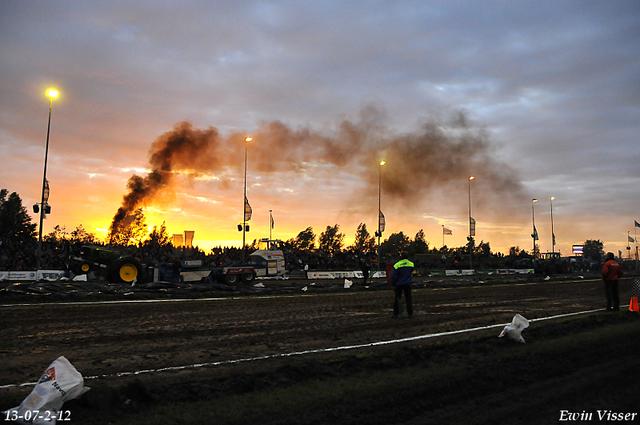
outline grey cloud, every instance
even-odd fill
[[[540,176],[555,176],[558,188],[571,182],[576,201],[565,207],[579,213],[598,189],[588,185],[589,176],[598,176],[604,184],[628,195],[617,183],[624,177],[638,183],[637,161],[640,106],[640,10],[636,1],[592,1],[570,2],[543,1],[361,2],[295,2],[291,1],[181,2],[122,1],[102,2],[0,2],[0,60],[2,64],[0,110],[0,145],[25,147],[11,154],[25,159],[31,150],[41,149],[45,106],[39,96],[40,86],[52,81],[65,86],[65,97],[56,105],[54,126],[58,152],[66,151],[68,163],[98,156],[136,166],[145,156],[149,143],[180,120],[191,120],[199,129],[214,125],[222,133],[255,129],[263,122],[280,121],[290,127],[306,126],[317,128],[351,117],[369,103],[379,104],[386,112],[384,129],[397,133],[411,132],[427,117],[441,117],[463,108],[474,121],[485,124],[492,144],[500,147],[492,154],[515,169],[533,192],[551,190],[554,182],[542,182]],[[620,214],[637,212],[637,203],[618,195]],[[0,171],[1,179],[14,180],[17,172]]]

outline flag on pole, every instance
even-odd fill
[[[244,220],[245,222],[248,221],[250,221],[252,214],[252,209],[247,198],[245,196]]]
[[[443,227],[443,235],[452,235],[452,230],[447,228]]]
[[[637,223],[639,222],[634,220],[634,223],[635,227],[640,227],[640,223]]]
[[[44,202],[47,203],[49,198],[50,190],[50,186],[49,181],[45,179],[44,192]]]
[[[384,232],[385,228],[385,218],[382,212],[383,211],[379,211],[379,230],[381,233]]]
[[[271,229],[273,229],[275,225],[274,219],[272,214],[270,210],[270,221]]]
[[[470,236],[472,237],[476,235],[475,229],[476,227],[476,221],[474,218],[470,217]]]
[[[539,236],[536,228],[534,225],[532,237],[535,241],[539,240]]]
[[[628,235],[628,241],[632,243],[636,242],[635,241],[635,239]]]
[[[554,233],[552,233],[553,246],[554,245],[556,245],[556,238]]]

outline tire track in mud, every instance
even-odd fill
[[[448,290],[424,289],[414,290],[415,319],[409,320],[390,320],[392,293],[384,290],[294,296],[236,297],[224,300],[192,300],[188,302],[101,304],[46,304],[6,307],[1,308],[2,321],[0,359],[6,366],[0,373],[0,384],[35,381],[51,361],[61,355],[65,356],[86,376],[105,375],[123,371],[159,368],[270,355],[342,345],[351,345],[509,322],[516,312],[530,319],[603,307],[604,294],[599,281],[579,281],[522,285],[497,285],[453,288]],[[620,291],[622,301],[630,290],[628,282],[622,281]]]

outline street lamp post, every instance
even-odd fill
[[[555,252],[555,236],[554,231],[553,212],[553,206],[552,201],[556,198],[552,196],[551,198],[550,196],[550,214],[551,220],[552,240],[552,256],[554,256]]]
[[[252,139],[252,137],[245,137],[244,152],[244,187],[243,206],[242,210],[243,218],[242,230],[243,234],[242,247],[242,251],[243,265],[246,261],[246,251],[245,247],[246,239],[246,233],[247,211],[247,145]]]
[[[532,255],[535,259],[536,257],[536,240],[538,240],[538,235],[537,230],[535,226],[535,216],[534,203],[538,201],[536,198],[532,199],[532,217],[533,231],[532,236],[531,234],[533,240]]]
[[[47,134],[45,150],[44,167],[42,187],[40,207],[38,244],[37,251],[37,268],[40,270],[42,253],[42,235],[43,221],[45,213],[45,204],[48,200],[48,193],[45,189],[47,185],[46,173],[47,173],[48,150],[50,134],[50,129],[52,110],[52,102],[58,95],[58,91],[55,89],[49,89],[47,93],[48,98],[49,96],[50,104],[48,122]],[[45,191],[47,198],[45,201]]]
[[[378,222],[376,235],[378,239],[377,260],[377,268],[379,272],[380,270],[381,254],[380,250],[381,242],[381,236],[383,230],[381,220],[382,222],[381,203],[381,174],[382,166],[384,166],[386,162],[383,159],[379,164],[379,191],[378,196]]]
[[[468,183],[469,205],[469,247],[470,265],[470,269],[473,270],[472,249],[473,251],[473,237],[475,233],[474,228],[473,230],[472,223],[473,219],[471,213],[471,182],[475,177],[471,175],[468,179]]]

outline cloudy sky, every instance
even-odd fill
[[[269,236],[269,210],[273,210],[275,238],[289,239],[310,225],[318,235],[329,225],[339,224],[350,244],[359,223],[366,223],[372,234],[376,227],[379,186],[386,223],[385,236],[401,231],[412,237],[422,228],[432,247],[443,244],[442,225],[454,232],[443,241],[451,247],[466,244],[469,210],[477,222],[476,237],[502,253],[515,245],[530,251],[533,214],[542,252],[551,251],[551,211],[558,250],[569,256],[572,244],[599,238],[607,250],[626,253],[628,230],[635,237],[634,220],[640,221],[640,108],[640,9],[638,1],[167,1],[24,1],[0,1],[0,187],[19,194],[29,210],[40,198],[49,106],[46,89],[55,86],[61,94],[53,103],[47,177],[50,182],[52,214],[45,221],[45,234],[58,224],[72,230],[79,225],[103,238],[134,180],[146,187],[159,171],[166,179],[134,204],[144,207],[149,225],[166,224],[171,234],[193,229],[198,246],[239,245],[243,237],[235,227],[242,218],[245,135],[255,138],[247,145],[247,190],[253,213],[248,240]]]

